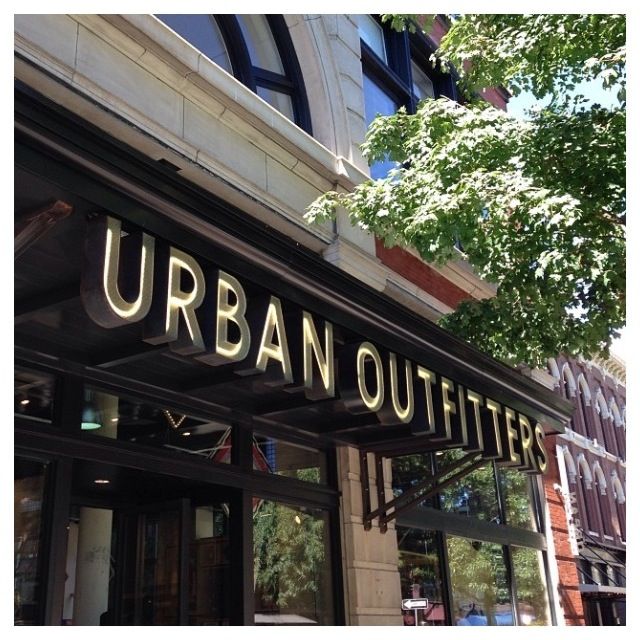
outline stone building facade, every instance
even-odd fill
[[[577,619],[557,596],[553,557],[570,554],[551,534],[557,526],[548,489],[540,480],[486,461],[402,513],[392,502],[421,483],[441,480],[467,458],[441,447],[399,449],[389,428],[387,449],[374,438],[379,425],[349,414],[340,402],[315,408],[294,388],[286,392],[244,370],[242,381],[231,367],[209,378],[183,354],[138,346],[139,338],[111,346],[113,334],[88,324],[77,286],[82,221],[54,207],[33,212],[49,196],[68,198],[90,223],[104,213],[124,219],[123,239],[140,233],[181,246],[187,265],[193,255],[243,276],[254,291],[274,291],[285,300],[320,312],[349,337],[369,338],[416,360],[429,356],[445,389],[474,389],[541,423],[550,438],[566,422],[570,405],[535,382],[451,338],[430,324],[466,297],[485,298],[495,291],[461,259],[439,268],[425,263],[411,251],[386,247],[339,212],[335,222],[311,226],[302,217],[309,203],[329,189],[348,191],[371,175],[360,149],[373,108],[382,113],[438,94],[457,99],[452,77],[433,75],[425,62],[447,27],[441,16],[429,37],[394,34],[371,16],[302,14],[281,16],[192,16],[110,15],[18,15],[15,19],[17,234],[22,250],[17,267],[17,449],[22,457],[16,501],[25,508],[20,543],[33,542],[36,506],[48,500],[41,566],[26,566],[15,606],[20,623],[142,623],[150,619],[182,624],[318,623],[359,625],[560,624]],[[118,502],[99,501],[91,490],[77,505],[77,494],[91,468],[126,469],[128,487],[173,487],[173,478],[211,485],[223,496],[216,505],[195,505],[200,485],[179,496],[180,581],[162,597],[179,599],[178,614],[159,601],[152,613],[117,596],[128,584],[126,575],[118,588],[103,583],[102,600],[72,604],[81,582],[109,576],[109,543],[121,558],[110,526],[141,527],[150,507],[131,514]],[[324,522],[325,565],[300,607],[276,610],[268,582],[257,584],[255,521],[267,504],[278,504],[275,514],[316,529]],[[193,411],[215,416],[205,426],[214,432],[236,419],[216,445],[203,450],[215,464],[210,468],[146,448],[143,456],[112,431],[105,442],[87,413],[97,394],[103,416],[131,406],[130,427],[139,425],[140,403],[131,403],[126,393],[151,398],[174,432]],[[584,495],[612,519],[589,531],[622,550],[624,465],[592,444],[582,448],[593,486],[607,496]],[[216,592],[220,609],[204,615],[198,595],[191,597],[186,543],[192,506],[198,563],[229,582]],[[593,429],[558,441],[574,456],[587,436],[605,444],[600,411],[624,421],[624,403],[603,391],[604,405],[591,381]],[[321,482],[266,476],[279,460],[307,460],[296,448],[327,458],[315,468]],[[40,403],[59,403],[51,419],[31,414],[29,390],[46,388]],[[94,564],[80,562],[91,530],[102,542]],[[242,571],[229,577],[220,559],[223,539]],[[430,601],[412,617],[403,615],[402,600]],[[40,214],[63,231],[41,240]],[[469,592],[468,567],[477,565],[483,587]],[[509,96],[494,89],[484,97],[504,109]],[[624,438],[614,431],[615,456],[624,451]],[[66,553],[74,531],[77,558]],[[53,259],[43,277],[38,260]],[[306,424],[322,418],[316,433]],[[156,520],[156,533],[169,524]],[[47,470],[34,472],[35,460]]]

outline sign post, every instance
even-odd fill
[[[402,599],[402,609],[406,611],[407,610],[412,610],[414,613],[415,626],[418,626],[418,610],[426,610],[428,607],[428,598],[418,598],[416,599]]]

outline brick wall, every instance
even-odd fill
[[[564,615],[566,625],[585,625],[585,618],[581,596],[579,590],[579,578],[575,559],[571,551],[566,513],[562,497],[554,488],[554,484],[560,485],[561,482],[557,462],[555,455],[556,438],[548,436],[545,441],[549,459],[549,469],[544,478],[545,495],[549,510],[550,522],[555,550],[555,559],[550,557],[549,562],[556,562],[559,578],[557,588],[562,610],[557,613],[559,617]]]
[[[376,254],[383,264],[447,305],[453,309],[464,299],[470,298],[469,294],[436,271],[417,257],[399,247],[385,248],[383,241],[376,237]]]

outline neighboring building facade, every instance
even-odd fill
[[[15,615],[17,624],[202,624],[499,625],[564,624],[568,609],[557,595],[553,559],[557,554],[540,474],[551,461],[541,444],[570,421],[571,402],[447,334],[431,323],[466,297],[490,297],[494,290],[461,261],[436,269],[409,251],[386,248],[340,213],[334,223],[309,227],[302,217],[307,205],[329,189],[350,190],[370,175],[359,149],[371,118],[437,95],[457,99],[452,77],[434,72],[426,62],[447,25],[439,17],[431,37],[393,33],[370,16],[326,15],[250,16],[29,15],[15,18],[16,138],[16,246]],[[508,96],[495,89],[485,96],[503,109]]]
[[[575,408],[570,426],[564,434],[550,438],[547,444],[558,466],[545,479],[549,504],[561,507],[555,523],[556,535],[564,549],[564,556],[558,564],[565,567],[563,582],[566,599],[573,601],[573,615],[579,619],[582,604],[585,623],[592,625],[626,625],[626,376],[624,363],[612,356],[609,360],[588,361],[561,357],[549,360],[549,370],[558,394],[572,401]],[[577,581],[571,565],[572,560],[577,564]]]

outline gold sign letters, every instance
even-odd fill
[[[194,257],[172,246],[157,242],[145,233],[123,233],[120,221],[104,214],[89,219],[81,294],[87,314],[99,325],[108,328],[143,321],[143,340],[153,344],[167,343],[172,350],[211,365],[235,363],[237,375],[264,374],[265,385],[301,387],[310,401],[338,397],[350,413],[375,413],[381,424],[409,425],[412,433],[425,436],[443,448],[461,447],[500,464],[531,472],[544,473],[547,467],[543,428],[521,413],[395,353],[380,348],[366,340],[341,346],[336,363],[333,326],[330,322],[315,318],[308,310],[287,311],[278,297],[268,294],[249,300],[241,283],[229,273],[211,267],[203,268]]]

